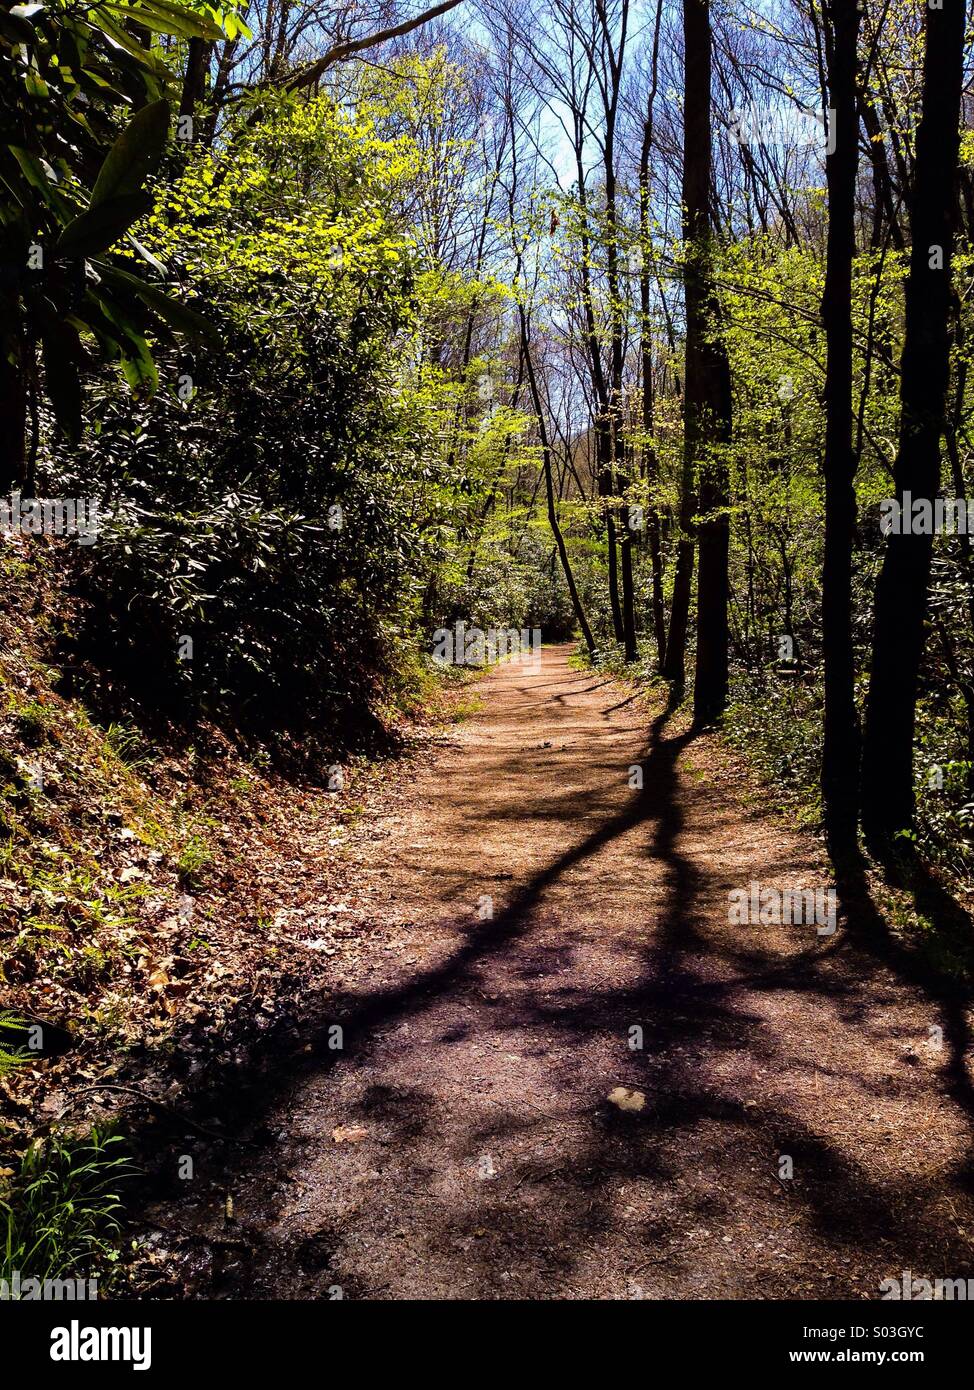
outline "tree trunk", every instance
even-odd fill
[[[639,280],[640,310],[641,400],[643,441],[641,453],[645,479],[650,492],[650,504],[647,510],[647,527],[651,566],[653,628],[659,669],[664,669],[666,638],[662,554],[659,511],[653,494],[659,482],[659,463],[653,440],[654,428],[653,361],[650,331],[650,181],[649,172],[653,141],[655,100],[658,86],[658,64],[663,0],[657,0],[652,53],[651,82],[640,154],[639,173],[640,243],[641,249]]]
[[[189,41],[187,60],[178,115],[193,117],[197,106],[205,94],[205,83],[214,44],[203,39],[192,36]]]
[[[662,552],[659,513],[652,498],[647,513],[647,527],[651,568],[653,632],[657,648],[657,662],[661,671],[665,660],[666,639]],[[646,481],[651,490],[658,486],[659,474],[658,458],[652,440],[654,420],[651,347],[645,330],[642,345],[642,390],[643,464]],[[648,301],[648,281],[644,279],[645,301]],[[648,315],[648,304],[643,315]]]
[[[728,563],[727,466],[722,450],[729,440],[731,403],[729,364],[719,336],[719,312],[712,279],[713,235],[710,201],[712,162],[711,123],[712,43],[709,0],[683,0],[685,84],[683,186],[685,259],[686,363],[684,385],[684,528],[693,515],[685,503],[691,497],[703,518],[698,529],[700,560],[698,581],[696,666],[694,690],[694,718],[699,724],[712,720],[726,704],[728,649]],[[668,642],[668,664],[683,666],[683,651],[674,656],[673,646],[684,643],[693,557],[691,547],[680,546],[677,574],[684,587],[674,590],[674,617]],[[677,612],[677,593],[683,613]]]
[[[606,507],[605,514],[607,549],[608,583],[614,638],[617,643],[624,642],[624,631],[623,612],[620,597],[617,530],[614,510],[615,502],[615,492],[611,462],[611,450],[608,462],[597,447],[597,457],[599,461],[599,494]]]
[[[855,848],[858,804],[859,729],[855,700],[852,619],[852,561],[856,522],[855,476],[857,461],[853,445],[852,367],[853,347],[851,307],[852,265],[855,252],[855,199],[858,164],[857,48],[860,17],[857,0],[833,0],[826,14],[826,56],[834,151],[827,157],[828,235],[822,313],[826,338],[825,517],[822,611],[824,674],[824,733],[822,787],[826,836],[832,851],[845,856]]]
[[[531,355],[527,316],[523,307],[519,305],[519,312],[522,352],[541,442],[548,517],[575,616],[584,638],[590,657],[595,655],[595,642],[578,590],[557,515],[552,472],[551,448],[544,417],[543,403]]]
[[[609,132],[606,138],[604,165],[606,193],[607,240],[606,244],[608,293],[610,305],[611,336],[609,370],[609,393],[612,491],[617,496],[625,492],[627,480],[622,435],[622,385],[625,361],[622,297],[620,290],[613,130],[615,118],[614,103],[609,113]],[[619,546],[621,582],[621,613],[622,637],[626,662],[634,662],[637,656],[632,546],[632,533],[629,523],[629,506],[624,503],[620,510]]]
[[[622,595],[624,643],[624,653],[626,662],[633,662],[637,659],[638,651],[636,632],[633,563],[633,534],[629,524],[630,514],[628,505],[623,507],[623,532],[620,544],[620,564],[622,579]]]
[[[685,673],[685,654],[695,550],[692,534],[692,518],[695,514],[696,504],[692,475],[684,467],[680,523],[681,533],[678,543],[669,623],[662,674],[679,692],[683,688]]]
[[[16,296],[5,296],[0,299],[0,310],[5,328],[0,341],[0,435],[3,451],[2,481],[10,488],[25,488],[27,484],[27,460],[26,439],[27,417],[27,379],[23,363],[24,346],[19,327],[19,310]]]
[[[894,471],[894,490],[902,509],[904,491],[932,504],[940,489],[940,441],[943,430],[949,363],[949,315],[965,23],[964,0],[946,0],[942,9],[925,8],[925,47],[921,117],[917,138],[911,225],[912,249],[905,299],[905,334],[901,368],[899,445]],[[885,848],[896,831],[911,827],[914,813],[913,770],[915,711],[925,632],[928,585],[933,547],[933,535],[889,534],[876,592],[872,662],[863,755],[863,824],[869,843]]]
[[[731,383],[729,363],[718,342],[703,344],[706,363],[704,388],[705,410],[702,421],[712,453],[700,460],[699,506],[700,510],[696,658],[694,690],[694,720],[697,725],[709,724],[726,708],[728,690],[729,526],[729,488],[727,464],[719,451],[729,443],[731,431]]]
[[[602,345],[597,323],[591,273],[592,251],[583,152],[583,122],[576,112],[574,144],[580,217],[580,264],[585,331],[595,408],[593,427],[597,489],[604,511],[606,531],[608,584],[614,639],[621,644],[624,639],[623,613],[620,598],[615,514],[614,451],[609,387],[602,360]]]

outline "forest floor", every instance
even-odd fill
[[[482,708],[437,736],[388,786],[362,831],[370,850],[354,867],[353,893],[383,925],[382,943],[326,996],[312,1035],[236,1100],[242,1144],[183,1148],[199,1157],[194,1182],[178,1182],[145,1213],[149,1243],[167,1269],[161,1296],[378,1299],[877,1298],[883,1278],[974,1276],[974,1219],[969,1171],[972,1110],[965,1026],[904,969],[897,951],[882,952],[842,913],[834,936],[818,936],[815,926],[732,925],[728,908],[731,890],[761,886],[827,888],[831,878],[812,838],[759,811],[740,765],[714,735],[694,737],[628,687],[570,664],[570,647],[545,649],[539,669],[503,664],[476,686]],[[643,767],[644,789],[630,788],[630,767]]]

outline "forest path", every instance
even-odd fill
[[[386,978],[345,994],[334,1018],[345,1030],[343,1053],[323,1053],[270,1101],[265,1123],[276,1140],[228,1177],[247,1254],[220,1258],[195,1292],[275,1297],[392,1299],[877,1297],[880,1280],[909,1268],[916,1277],[974,1275],[974,1216],[963,1178],[971,1120],[947,1087],[948,1053],[930,1040],[938,1009],[839,933],[820,939],[812,926],[730,925],[727,894],[737,887],[825,887],[810,841],[742,806],[732,759],[712,740],[673,736],[619,683],[572,667],[568,648],[545,649],[539,671],[508,663],[476,685],[483,709],[442,736],[436,753],[370,833],[376,859],[363,867],[365,897],[392,927],[400,954]],[[606,1099],[620,1085],[645,1094],[644,1109],[624,1112]],[[630,789],[630,765],[644,766],[644,791]],[[794,1177],[779,1177],[781,1155],[792,1158]],[[482,921],[483,895],[493,898],[494,917]]]

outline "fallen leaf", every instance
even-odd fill
[[[621,1110],[634,1112],[642,1110],[646,1103],[645,1093],[626,1087],[616,1087],[609,1093],[607,1100]]]
[[[367,1137],[368,1131],[360,1126],[337,1126],[332,1132],[332,1137],[335,1143],[347,1142],[352,1143],[359,1143]]]

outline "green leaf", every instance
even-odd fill
[[[61,234],[55,248],[56,255],[68,257],[83,257],[95,255],[106,250],[123,236],[130,226],[152,208],[152,199],[147,193],[139,192],[116,198],[92,207],[68,223]]]
[[[158,384],[158,373],[146,340],[140,328],[129,316],[127,308],[115,301],[100,286],[85,296],[97,303],[105,319],[111,326],[110,335],[118,349],[118,360],[127,382],[134,391],[152,395]]]
[[[154,32],[216,40],[223,37],[221,30],[211,19],[188,9],[183,5],[169,3],[169,0],[137,0],[132,4],[109,4],[105,7],[120,17],[137,23]]]
[[[8,148],[30,184],[39,191],[43,193],[54,178],[53,170],[30,151],[22,147],[10,144]]]
[[[56,214],[61,220],[70,219],[73,213],[73,208],[57,187],[57,174],[48,162],[19,146],[10,145],[6,147],[17,163],[28,183],[37,190],[43,200]]]
[[[141,394],[152,395],[158,387],[158,372],[147,344],[141,335],[130,335],[123,346],[120,365],[127,382],[134,392]]]
[[[168,273],[165,265],[136,238],[133,234],[129,233],[126,238],[129,244],[150,267],[156,272],[160,279],[165,279]]]
[[[187,335],[207,337],[218,341],[221,335],[217,328],[194,310],[170,297],[160,288],[116,267],[99,263],[99,273],[115,288],[128,289],[140,297],[143,302],[179,332]]]
[[[164,150],[169,127],[170,109],[168,101],[161,100],[148,104],[135,114],[129,124],[116,140],[104,161],[93,188],[90,205],[91,210],[103,203],[137,193],[142,189],[146,179],[158,164]]]
[[[50,94],[50,90],[47,84],[34,69],[27,67],[23,75],[24,87],[29,94],[39,99],[46,99]]]
[[[96,16],[97,26],[112,45],[133,57],[144,70],[165,80],[171,80],[171,73],[164,63],[154,57],[148,49],[125,30],[124,25],[118,25],[108,17],[108,7],[93,8],[89,14],[89,23],[94,23]]]

